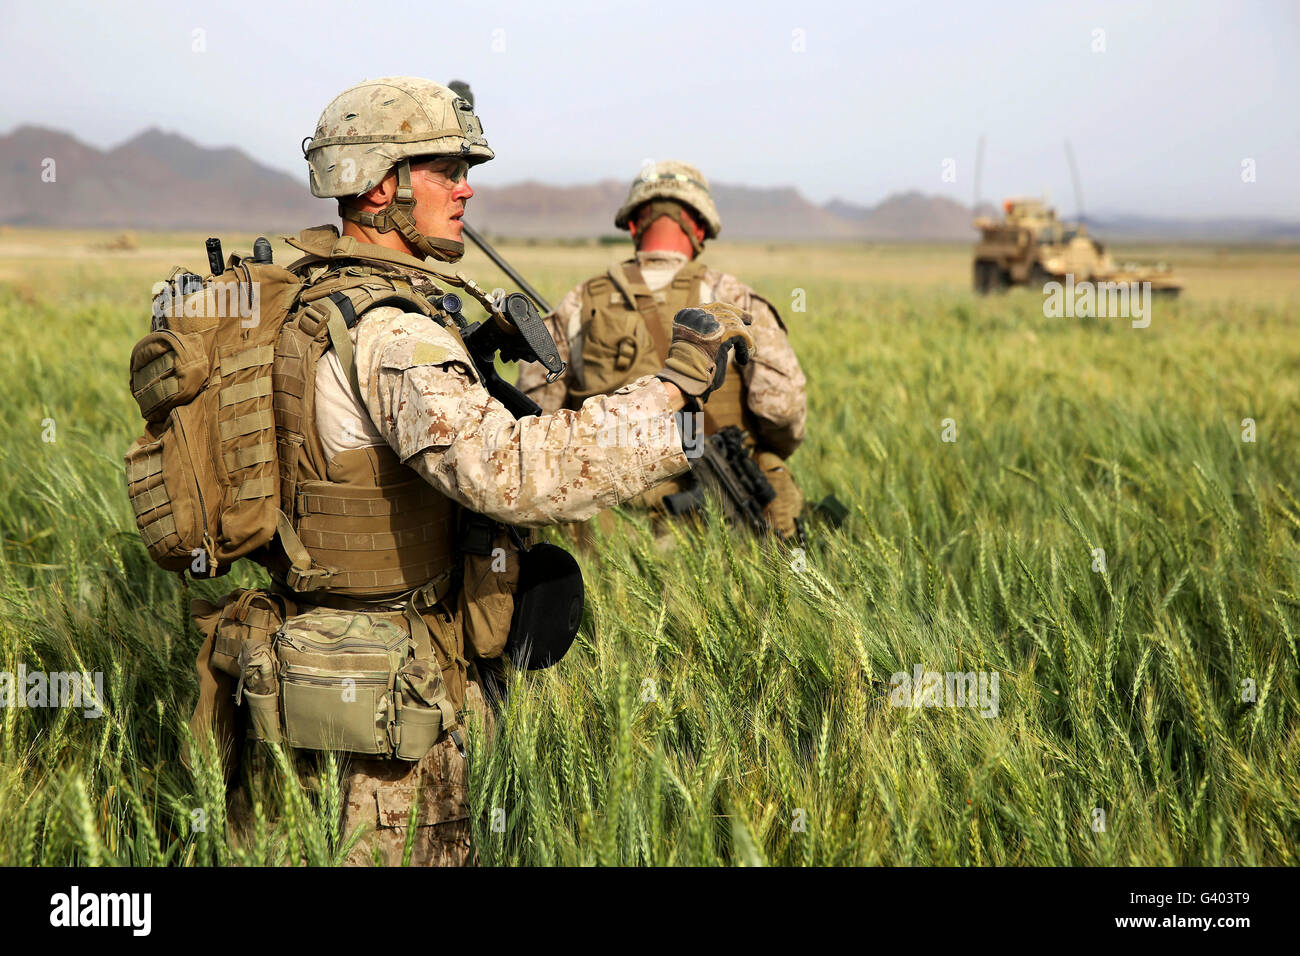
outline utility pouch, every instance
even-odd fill
[[[521,558],[526,552],[508,532],[500,530],[496,523],[473,514],[466,527],[474,529],[476,522],[483,528],[478,537],[486,539],[483,547],[476,547],[472,534],[462,534],[463,572],[458,602],[459,607],[458,622],[463,634],[462,643],[468,656],[491,659],[500,657],[505,647],[515,608],[515,592],[518,586]]]
[[[395,675],[412,653],[409,631],[393,621],[394,615],[314,608],[287,620],[275,638],[284,738],[289,746],[318,750],[327,749],[374,755],[391,754],[390,726],[395,722],[396,708],[393,693]]]
[[[405,760],[418,761],[435,745],[444,729],[451,730],[455,726],[456,718],[448,698],[444,681],[440,670],[434,663],[411,659],[398,673],[396,698],[398,709],[395,757]]]
[[[240,589],[227,594],[216,606],[200,599],[191,602],[191,612],[201,632],[206,636],[212,633],[213,643],[211,662],[213,667],[235,678],[243,676],[240,661],[241,650],[246,642],[268,642],[294,610],[293,603],[281,595],[258,589]]]
[[[249,734],[253,739],[271,743],[281,743],[282,733],[278,709],[279,698],[274,647],[271,640],[265,636],[259,635],[242,643],[239,649],[238,664],[240,676],[235,695],[236,702],[246,702],[249,709]]]
[[[402,612],[348,611],[317,607],[287,619],[275,637],[273,647],[278,694],[278,714],[284,742],[293,747],[420,760],[456,721],[438,660],[417,658],[408,619]],[[250,709],[261,702],[250,699]]]

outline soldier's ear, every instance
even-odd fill
[[[368,212],[375,212],[389,205],[395,196],[397,187],[397,181],[396,174],[389,172],[378,184],[359,196],[356,200],[361,211]]]

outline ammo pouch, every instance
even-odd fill
[[[390,756],[413,761],[421,759],[446,731],[455,731],[456,719],[439,666],[428,650],[417,656],[409,622],[402,612],[343,611],[316,606],[285,620],[269,646],[245,645],[247,652],[241,660],[241,695],[248,701],[254,737],[303,749],[342,751],[366,755]]]

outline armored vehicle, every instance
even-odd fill
[[[1117,267],[1103,245],[1089,234],[1084,223],[1067,223],[1060,220],[1054,208],[1036,198],[1015,198],[1004,202],[1004,218],[980,217],[973,223],[982,235],[975,247],[973,277],[975,290],[980,293],[1000,291],[1010,286],[1040,287],[1048,281],[1064,281],[1069,274],[1075,282],[1150,282],[1152,293],[1176,296],[1183,284],[1165,264],[1146,266],[1129,264]]]

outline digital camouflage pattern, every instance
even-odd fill
[[[315,432],[333,465],[368,445],[383,444],[441,494],[473,510],[510,524],[535,525],[583,519],[686,470],[688,465],[664,384],[647,376],[609,396],[594,398],[581,408],[518,421],[484,389],[458,336],[427,316],[388,306],[370,310],[351,331],[360,397],[353,393],[332,349],[322,354],[314,384]],[[407,817],[418,789],[420,821],[412,863],[459,864],[470,862],[468,814],[463,759],[445,736],[419,762],[352,756],[345,784],[345,828],[366,824],[371,831],[349,858],[349,863],[368,864],[377,850],[383,863],[400,863]],[[480,586],[473,596],[462,590],[453,621],[441,626],[425,615],[436,645],[458,656],[467,652],[466,627],[485,592]],[[413,265],[392,268],[410,279],[418,291],[437,276]],[[477,687],[469,682],[463,696],[470,709],[476,711]],[[247,812],[247,796],[232,803],[232,822]],[[498,596],[489,594],[482,602],[489,613]],[[448,638],[456,647],[441,647]]]
[[[689,206],[696,214],[705,231],[705,239],[717,238],[721,230],[721,222],[710,192],[708,181],[695,166],[679,161],[668,160],[646,165],[631,185],[627,198],[615,217],[615,226],[620,229],[626,229],[637,208],[646,203],[658,199],[672,200]]]
[[[455,335],[423,316],[381,306],[354,328],[358,378],[374,426],[403,461],[444,494],[470,509],[506,523],[525,526],[584,520],[686,470],[688,463],[663,384],[648,375],[608,396],[594,397],[577,410],[560,409],[545,415],[517,420],[478,383],[471,359]]]
[[[759,438],[765,446],[785,459],[804,441],[806,417],[806,379],[786,333],[770,305],[751,288],[732,275],[706,267],[701,280],[700,303],[720,302],[732,304],[748,312],[753,319],[749,329],[756,345],[748,365],[738,368],[732,361],[726,374],[742,376],[745,403],[755,420]],[[521,363],[517,386],[548,412],[569,406],[571,390],[583,389],[582,348],[583,333],[582,298],[584,282],[574,287],[545,320],[566,367],[564,375],[547,385],[545,369],[538,363]],[[679,252],[638,252],[635,257],[649,286],[653,289],[664,287],[689,259]]]
[[[364,81],[342,92],[325,108],[304,151],[309,165],[309,181],[312,193],[319,198],[357,196],[377,185],[400,160],[420,157],[456,156],[472,165],[492,159],[494,155],[468,102],[446,86],[418,77],[387,77]]]
[[[472,510],[515,525],[539,525],[586,518],[685,470],[688,465],[663,383],[647,376],[611,395],[591,399],[580,408],[518,421],[478,383],[471,360],[457,336],[425,316],[391,307],[374,308],[351,330],[363,408],[340,374],[316,376],[317,409],[351,407],[351,414],[329,414],[330,428],[345,431],[324,443],[350,447],[381,439],[434,488]],[[362,823],[374,828],[349,857],[349,864],[367,865],[377,851],[385,864],[398,864],[405,846],[407,819],[418,788],[420,823],[411,862],[416,865],[463,865],[470,862],[470,833],[464,762],[446,737],[414,766],[397,760],[354,758],[345,788],[345,832]],[[476,684],[470,683],[465,691],[470,710],[483,711]],[[479,608],[464,606],[457,611],[463,625]],[[373,425],[373,431],[347,424],[363,416]]]
[[[346,863],[351,866],[374,865],[376,855],[383,866],[401,866],[413,801],[416,805],[417,831],[410,864],[414,866],[465,866],[471,862],[471,834],[465,762],[449,738],[442,739],[413,767],[408,763],[383,759],[361,758],[351,761],[344,786],[343,834],[349,834],[361,826],[370,831],[349,854]]]
[[[396,866],[402,863],[412,805],[416,806],[417,830],[410,862],[411,866],[465,866],[473,863],[466,763],[450,739],[445,737],[416,763],[374,758],[353,758],[344,773],[342,833],[346,836],[363,826],[368,833],[349,854],[346,863],[350,866],[374,865],[376,854],[383,866]],[[476,718],[475,729],[491,736],[495,724],[477,683],[470,682],[466,689],[467,709]]]

